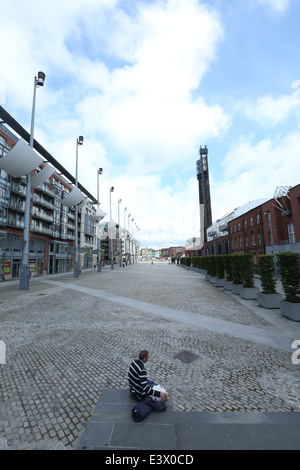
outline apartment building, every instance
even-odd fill
[[[75,207],[69,207],[62,202],[72,191],[70,183],[60,174],[55,171],[48,179],[41,184],[31,187],[30,222],[29,260],[29,271],[34,274],[52,274],[66,272],[72,270],[74,261],[75,221]],[[26,179],[16,178],[0,168],[0,274],[7,279],[19,277],[22,258],[26,190]],[[97,263],[97,243],[96,224],[89,219],[95,213],[95,209],[91,202],[86,197],[78,210],[79,250],[79,269],[92,268]],[[18,138],[4,125],[0,123],[0,158],[5,155],[16,145]],[[37,175],[44,165],[40,165],[37,169],[32,171],[32,176]]]

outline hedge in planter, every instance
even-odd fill
[[[220,255],[217,255],[215,259],[216,267],[216,274],[219,279],[224,279],[225,275],[224,266],[224,256]]]
[[[280,272],[282,285],[285,296],[285,301],[292,303],[300,303],[300,254],[293,252],[289,251],[287,252],[283,252],[277,253],[277,257],[279,265],[279,270]]]
[[[242,285],[242,280],[241,259],[242,254],[234,254],[233,253],[232,258],[233,277],[232,292],[235,294],[239,295],[240,293],[240,288]]]
[[[242,280],[241,261],[241,254],[236,254],[232,255],[232,260],[233,278],[233,283],[236,284],[242,284]]]
[[[257,294],[257,299],[258,305],[263,307],[267,309],[280,309],[280,302],[283,298],[283,294],[277,293],[276,287],[275,268],[273,255],[259,255],[258,259],[260,268],[260,277],[261,281],[262,291]]]
[[[258,259],[259,263],[260,271],[260,277],[262,289],[262,293],[267,294],[277,294],[276,287],[275,269],[274,262],[274,255],[259,255]]]
[[[245,254],[240,255],[240,266],[242,283],[245,288],[253,288],[254,286],[254,273],[252,259],[252,255],[247,253]]]
[[[215,278],[217,274],[216,269],[216,256],[214,255],[210,255],[208,258],[208,274],[214,278]]]
[[[202,267],[200,265],[201,257],[197,256],[194,256],[192,259],[192,264],[194,268],[198,268],[198,269]]]
[[[229,255],[224,255],[224,261],[225,275],[226,281],[233,282],[233,274],[232,259],[232,255],[231,255],[227,254]]]
[[[257,295],[260,290],[255,286],[254,281],[254,271],[251,254],[247,253],[246,254],[242,254],[240,258],[241,270],[242,286],[240,286],[240,293],[241,297],[247,300],[257,299]]]
[[[189,257],[182,257],[180,260],[180,264],[181,264],[188,267],[191,266],[191,258]]]

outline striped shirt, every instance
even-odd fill
[[[153,395],[159,397],[161,393],[151,388],[148,384],[147,373],[145,369],[144,364],[142,360],[139,359],[132,362],[129,369],[128,375],[129,387],[132,393],[136,394],[138,397],[143,398],[149,395]]]

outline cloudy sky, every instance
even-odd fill
[[[97,197],[97,168],[103,167],[103,174],[100,178],[100,206],[109,215],[109,187],[114,186],[112,197],[112,216],[117,222],[119,201],[121,225],[128,227],[128,216],[130,212],[130,226],[143,246],[158,248],[184,244],[189,237],[198,237],[200,228],[198,188],[196,168],[200,145],[208,147],[213,221],[254,199],[272,198],[277,186],[292,186],[300,183],[300,70],[299,51],[300,5],[298,0],[108,0],[12,0],[1,4],[1,33],[0,104],[29,131],[34,77],[40,69],[47,74],[45,86],[37,90],[35,138],[71,173],[75,175],[76,138],[84,135],[84,144],[79,150],[79,182]]]

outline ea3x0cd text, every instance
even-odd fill
[[[136,456],[137,457],[129,456],[122,456],[122,457],[112,454],[112,456],[105,458],[105,465],[129,465],[136,469],[139,463],[144,463],[152,465],[191,465],[193,462],[193,456],[189,454],[181,454],[177,455],[173,454],[150,454],[146,457],[142,457]]]

